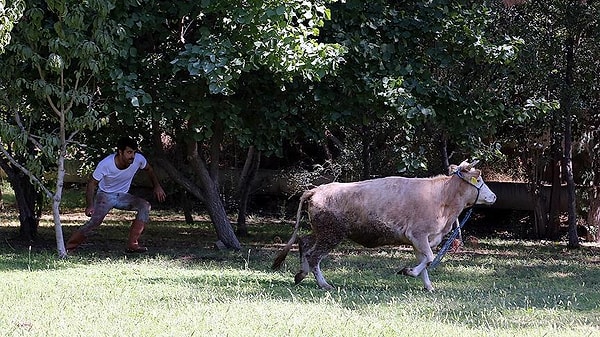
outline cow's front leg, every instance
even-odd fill
[[[429,277],[427,268],[433,260],[433,257],[428,257],[427,255],[420,252],[414,252],[420,262],[418,266],[414,268],[414,272],[421,276],[425,289],[430,292],[433,291],[433,287]]]
[[[426,268],[422,270],[421,275],[424,286],[427,291],[432,292],[434,289],[428,275],[428,271]]]
[[[419,263],[418,265],[412,268],[404,268],[400,273],[411,276],[416,277],[420,275],[423,281],[425,289],[428,291],[432,291],[433,287],[428,275],[427,268],[433,260],[434,256],[429,243],[428,239],[422,239],[413,241],[413,246],[417,260]]]
[[[426,255],[418,252],[415,253],[417,259],[420,263],[416,266],[412,268],[407,267],[398,272],[409,276],[416,277],[421,276],[424,286],[427,291],[433,291],[433,287],[428,275],[427,267],[431,262]]]

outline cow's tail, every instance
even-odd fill
[[[272,265],[272,269],[276,270],[280,268],[291,248],[294,243],[296,242],[299,230],[302,210],[304,202],[314,194],[314,190],[309,190],[304,192],[300,198],[296,219],[294,230],[291,237],[287,243],[280,252],[275,259]]]

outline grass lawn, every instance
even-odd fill
[[[270,266],[281,241],[287,241],[291,233],[292,222],[258,218],[250,219],[252,237],[240,238],[244,248],[239,252],[215,251],[212,225],[203,217],[198,217],[195,225],[186,225],[181,214],[153,210],[153,221],[144,234],[142,242],[151,248],[146,255],[130,255],[123,253],[131,212],[113,212],[102,227],[77,254],[67,259],[59,259],[55,253],[54,232],[49,215],[42,220],[38,242],[31,245],[12,240],[18,225],[17,214],[8,210],[0,215],[0,278],[3,284],[0,288],[0,336],[600,336],[600,246],[587,244],[581,250],[567,250],[558,243],[519,241],[479,238],[478,246],[467,246],[460,252],[449,254],[430,275],[436,289],[432,294],[422,290],[422,280],[395,274],[405,265],[414,263],[413,253],[406,247],[390,247],[367,249],[346,243],[333,252],[322,264],[324,274],[336,289],[328,292],[319,290],[312,275],[297,287],[292,284],[299,262],[297,254],[292,251],[281,271],[271,271]],[[66,237],[86,219],[81,209],[75,209],[62,218]]]

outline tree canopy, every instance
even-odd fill
[[[421,2],[377,0],[369,2],[350,0],[340,2],[291,0],[255,1],[124,1],[97,0],[88,2],[27,0],[2,4],[3,22],[0,31],[3,69],[0,80],[3,101],[0,131],[3,160],[21,168],[54,202],[57,215],[65,158],[91,157],[110,148],[111,139],[123,132],[139,137],[145,149],[174,182],[173,191],[185,190],[206,205],[220,240],[227,248],[240,249],[230,224],[219,185],[219,169],[250,163],[243,155],[255,153],[268,157],[289,157],[292,149],[306,159],[316,154],[305,154],[311,143],[324,147],[310,163],[340,165],[344,178],[353,180],[392,174],[425,175],[443,172],[450,162],[472,157],[483,158],[496,165],[518,158],[531,179],[547,179],[534,171],[545,170],[555,162],[564,163],[558,183],[568,178],[572,157],[581,156],[592,170],[575,171],[573,181],[597,185],[597,122],[595,78],[599,65],[594,52],[598,47],[598,2],[557,0],[507,6],[499,1],[436,0]],[[49,171],[59,171],[56,181],[46,181]]]

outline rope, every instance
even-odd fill
[[[462,228],[471,215],[473,208],[472,206],[467,212],[465,216],[458,226],[452,233],[429,266],[428,265],[428,269],[434,269],[441,261],[443,257],[449,249],[452,243],[459,235]],[[477,189],[477,196],[473,205],[476,203],[479,197],[481,186],[479,187],[465,180],[463,175],[461,173],[459,169],[455,173],[459,178],[466,182],[470,185]]]
[[[446,252],[448,251],[452,243],[458,236],[462,228],[471,215],[473,208],[470,208],[465,215],[459,225],[452,233],[429,266],[428,269],[434,269],[441,261]]]

